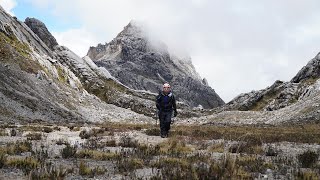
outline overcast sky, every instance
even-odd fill
[[[22,20],[29,16],[37,18],[46,23],[49,29],[54,35],[59,43],[67,46],[81,56],[85,55],[90,46],[111,41],[132,19],[142,21],[148,24],[156,35],[168,44],[170,48],[177,52],[186,52],[190,55],[195,66],[200,75],[208,80],[210,86],[227,102],[240,93],[261,89],[270,85],[277,79],[288,81],[312,58],[320,51],[320,1],[315,0],[193,0],[66,0],[0,0],[0,4],[8,11]]]

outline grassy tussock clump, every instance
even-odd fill
[[[3,168],[5,166],[7,159],[7,155],[3,152],[0,151],[0,168]]]
[[[190,153],[192,152],[192,148],[186,144],[187,143],[183,140],[179,140],[176,138],[172,138],[165,142],[164,142],[159,145],[160,147],[160,153],[166,155],[178,156],[181,155],[185,154]]]
[[[311,180],[316,180],[320,179],[320,175],[317,173],[311,170],[308,170],[304,171],[300,171],[295,175],[296,179]]]
[[[152,168],[161,169],[161,175],[157,175],[154,179],[254,179],[254,172],[264,172],[269,166],[265,164],[262,160],[254,156],[250,157],[239,157],[241,158],[232,157],[227,154],[223,156],[221,160],[214,160],[207,156],[198,154],[197,156],[191,158],[183,157],[178,158],[176,157],[163,157],[151,164]]]
[[[120,155],[116,153],[106,152],[104,152],[96,150],[82,150],[80,151],[76,154],[77,159],[78,158],[86,158],[98,160],[111,160],[120,158]]]
[[[96,175],[100,175],[105,173],[106,170],[100,167],[90,168],[87,164],[82,161],[81,161],[79,165],[79,175],[93,177]]]
[[[3,152],[9,155],[20,155],[21,153],[28,152],[32,152],[32,143],[28,141],[26,141],[20,142],[18,141],[14,143],[9,143],[4,147],[0,147],[0,152]]]
[[[29,140],[41,140],[42,138],[42,134],[40,133],[30,133],[26,135],[28,141]]]
[[[145,130],[145,134],[149,135],[150,136],[159,136],[160,134],[160,129],[158,128],[153,128]]]
[[[210,152],[214,152],[223,153],[224,151],[224,145],[225,147],[224,143],[217,143],[215,144],[214,144],[208,147],[208,151]]]
[[[67,141],[67,140],[61,138],[57,140],[56,143],[58,145],[65,145],[69,144]]]
[[[28,158],[8,158],[5,164],[8,167],[17,168],[23,170],[23,171],[25,174],[29,174],[30,171],[39,167],[40,163],[35,159],[31,157],[26,157]]]
[[[306,168],[310,168],[314,166],[318,160],[319,156],[319,154],[313,151],[312,151],[309,150],[305,152],[299,155],[298,156],[299,163],[301,164],[301,167]]]
[[[256,157],[258,156],[252,155],[254,156],[240,156],[236,158],[236,162],[235,162],[238,166],[243,167],[244,170],[248,172],[257,172],[264,173],[268,167],[268,164],[265,164],[265,163],[262,158]]]
[[[76,157],[77,147],[69,145],[68,143],[66,146],[66,147],[61,150],[61,152],[62,158],[66,158],[64,159],[70,158],[74,158]]]
[[[98,137],[96,136],[104,134],[105,130],[106,129],[100,128],[99,129],[93,128],[95,129],[87,130],[85,129],[80,132],[79,137],[81,137],[83,139],[89,139],[91,137]]]
[[[7,136],[8,135],[6,131],[4,130],[6,129],[0,129],[0,136]]]
[[[144,161],[142,159],[134,158],[122,158],[117,161],[116,162],[116,163],[119,173],[124,173],[131,172],[136,169],[139,169],[144,167]]]
[[[68,174],[73,173],[73,169],[69,169],[65,167],[61,166],[58,168],[54,166],[53,167],[51,163],[46,163],[46,165],[40,168],[32,170],[29,175],[29,179],[33,179],[42,180],[46,179],[55,180],[60,180],[65,179],[65,178]]]
[[[139,144],[137,140],[135,140],[132,138],[126,135],[127,136],[122,136],[119,143],[118,144],[119,146],[124,147],[128,147],[135,148],[139,147]]]

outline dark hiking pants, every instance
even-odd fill
[[[159,114],[160,126],[160,130],[161,136],[167,136],[170,129],[171,119],[172,115],[172,111],[166,112],[161,112],[160,110]]]

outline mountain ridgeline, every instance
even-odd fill
[[[132,20],[112,41],[104,45],[100,44],[96,47],[90,47],[87,56],[91,58],[98,66],[105,67],[111,74],[113,76],[125,85],[133,89],[150,91],[157,94],[163,83],[168,82],[172,85],[174,93],[179,100],[192,107],[196,107],[200,105],[205,108],[213,108],[224,105],[224,102],[214,90],[208,85],[206,80],[200,78],[193,65],[190,58],[181,58],[170,52],[167,47],[163,42],[150,39],[142,25]]]

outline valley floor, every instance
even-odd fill
[[[269,126],[265,125],[255,126],[222,126],[173,124],[169,138],[160,138],[158,124],[130,124],[106,123],[104,124],[63,124],[59,125],[47,124],[2,124],[0,132],[0,179],[320,179],[320,164],[319,160],[320,148],[320,124],[314,124],[290,126]]]

